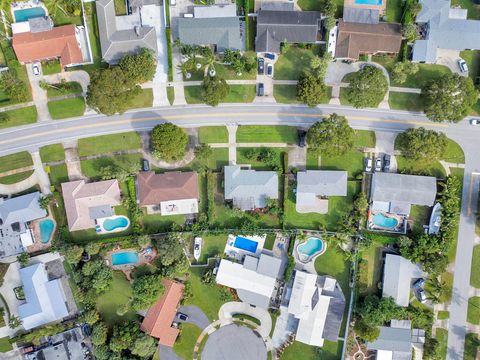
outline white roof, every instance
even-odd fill
[[[313,311],[310,312],[306,318],[300,319],[295,339],[298,341],[314,346],[323,346],[324,339],[323,336],[323,330],[325,326],[331,297],[320,295],[317,303]]]
[[[224,3],[226,4],[204,5],[194,6],[194,18],[213,18],[232,17],[237,17],[236,8],[236,3]]]
[[[392,351],[384,350],[377,350],[376,360],[392,360],[393,358],[393,353]]]
[[[160,203],[161,215],[165,215],[193,214],[198,213],[198,203],[197,199],[182,199],[179,200],[164,201]]]
[[[33,235],[30,229],[29,229],[24,233],[20,234],[20,239],[23,247],[26,248],[29,246],[33,245],[34,243]]]
[[[317,288],[316,284],[317,280],[317,275],[311,274],[305,272],[297,271],[295,277],[289,304],[288,308],[288,312],[292,314],[298,318],[308,318],[309,312],[313,311],[312,310],[312,298]]]
[[[43,263],[40,263],[20,269],[20,276],[22,281],[26,302],[18,307],[18,313],[22,323],[23,327],[27,330],[55,321],[60,320],[68,315],[68,311],[66,304],[65,295],[59,279],[49,281],[47,272]]]
[[[12,23],[11,25],[12,33],[15,34],[19,33],[30,32],[30,26],[28,21],[23,21],[25,22],[20,22]]]

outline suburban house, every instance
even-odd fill
[[[233,202],[233,206],[242,210],[253,210],[259,208],[265,208],[267,205],[267,199],[278,199],[278,174],[274,171],[258,171],[236,165],[224,166],[224,176],[225,200],[229,200]]]
[[[175,281],[164,279],[163,284],[165,289],[164,293],[161,297],[147,312],[141,325],[141,330],[153,337],[159,339],[159,344],[171,347],[173,346],[179,333],[179,328],[171,326],[176,316],[178,306],[183,295],[184,285]]]
[[[283,274],[284,266],[282,259],[263,253],[258,258],[247,254],[244,258],[243,264],[224,259],[221,260],[216,277],[217,284],[236,289],[239,298],[246,303],[266,309],[269,308],[271,299],[276,295],[277,281]]]
[[[397,305],[405,307],[409,306],[410,292],[413,281],[424,276],[424,274],[419,265],[417,265],[399,255],[387,254],[385,258],[383,278],[383,286],[382,297],[391,297]]]
[[[115,180],[108,180],[90,183],[86,183],[85,180],[77,180],[61,184],[67,218],[68,226],[70,231],[84,230],[97,227],[96,220],[110,217],[115,214],[113,207],[121,204],[121,197],[118,182],[115,178]]]
[[[183,44],[205,46],[213,46],[215,52],[222,53],[227,49],[232,50],[245,50],[244,22],[237,16],[236,3],[220,4],[204,6],[193,6],[193,17],[185,17],[177,19],[178,29],[178,38]]]
[[[324,214],[328,212],[328,196],[347,196],[347,183],[348,175],[346,171],[306,170],[308,171],[297,172],[296,212],[301,213],[307,213],[314,212]]]
[[[360,55],[364,54],[371,55],[382,53],[397,54],[400,50],[402,40],[401,25],[396,23],[379,22],[379,9],[361,8],[354,7],[349,4],[344,10],[344,17],[338,21],[338,33],[336,38],[335,53],[335,57],[343,59],[358,60]]]
[[[130,15],[116,16],[115,9],[114,0],[99,0],[95,1],[96,7],[102,56],[102,60],[110,64],[116,64],[124,55],[138,53],[143,47],[154,52],[156,57],[158,50],[156,28],[144,22],[150,17],[148,13],[151,7],[158,8],[154,5],[148,5],[146,4],[139,8],[135,7]]]
[[[18,315],[22,322],[23,327],[27,330],[56,321],[61,320],[70,314],[67,308],[65,295],[60,278],[50,281],[44,263],[38,263],[19,270],[25,296],[25,302],[18,307]]]
[[[298,321],[295,340],[310,345],[319,347],[323,346],[324,340],[337,341],[345,307],[345,298],[339,284],[334,278],[327,276],[320,276],[297,270],[295,272],[293,286],[290,297],[288,307],[288,313],[294,316]]]
[[[76,26],[72,24],[51,28],[51,22],[34,19],[29,19],[34,21],[29,22],[29,31],[13,33],[12,43],[14,50],[19,62],[24,63],[29,63],[38,61],[59,59],[62,67],[77,65],[84,62],[84,56],[81,51],[87,51],[80,48],[79,32]],[[89,55],[85,55],[87,59]]]
[[[137,177],[137,200],[141,207],[146,207],[148,214],[160,213],[162,215],[195,214],[198,213],[198,200],[199,196],[198,187],[198,177],[196,172],[168,172],[161,174],[156,174],[152,171],[140,172]]]
[[[375,351],[375,358],[379,360],[381,359],[402,360],[408,360],[412,359],[412,350],[415,350],[415,358],[421,358],[422,351],[425,341],[425,331],[420,329],[412,329],[411,321],[407,320],[391,320],[390,327],[384,326],[379,327],[380,332],[378,338],[371,342],[367,342],[367,349]]]
[[[415,41],[413,48],[412,61],[423,63],[436,63],[439,49],[445,49],[462,51],[465,50],[480,50],[480,20],[467,20],[467,9],[451,8],[451,0],[419,0],[422,7],[416,18],[421,39]]]
[[[35,220],[43,218],[47,216],[47,212],[39,206],[39,202],[42,196],[39,191],[9,199],[0,198],[0,258],[19,254],[25,251],[27,247],[34,244],[35,240],[33,232],[30,228],[29,223]]]
[[[84,342],[86,337],[81,327],[76,327],[72,329],[61,333],[48,336],[48,343],[35,347],[40,349],[33,351],[33,347],[28,348],[24,348],[24,352],[32,348],[32,352],[26,352],[24,356],[26,360],[46,359],[69,360],[77,360],[84,359],[84,352],[85,346]]]
[[[257,30],[255,42],[255,48],[257,53],[263,52],[280,53],[280,46],[282,42],[295,43],[315,43],[319,38],[319,31],[321,27],[321,16],[320,12],[314,11],[289,11],[267,10],[259,9],[257,17]]]

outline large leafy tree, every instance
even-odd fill
[[[340,116],[334,113],[333,113],[322,121],[316,123],[308,130],[307,137],[308,146],[315,150],[320,152],[320,154],[329,156],[332,155],[341,155],[346,153],[353,145],[354,131],[348,124],[348,122],[344,116]]]
[[[150,50],[143,48],[138,54],[132,55],[125,55],[120,61],[119,65],[122,70],[129,81],[130,80],[134,85],[153,80],[155,74],[156,68],[156,60],[153,54]]]
[[[104,291],[108,289],[112,282],[113,278],[113,274],[112,269],[105,264],[102,260],[96,260],[88,262],[84,265],[82,269],[82,273],[85,277],[85,281],[89,283],[87,287],[91,287],[99,293]]]
[[[217,106],[220,102],[226,98],[229,92],[229,87],[225,80],[218,77],[214,77],[206,76],[203,81],[202,88],[202,98],[205,104],[212,106]]]
[[[322,98],[326,93],[326,87],[323,82],[323,79],[310,73],[305,73],[301,75],[301,76],[297,84],[297,96],[299,100],[311,107],[313,107],[320,104]]]
[[[153,155],[158,158],[167,161],[172,161],[180,159],[184,157],[186,148],[188,141],[188,137],[185,131],[176,125],[169,123],[165,123],[156,126],[153,128],[151,136],[151,146]]]
[[[433,130],[428,130],[422,127],[418,128],[411,128],[402,133],[398,136],[397,143],[400,150],[405,157],[415,160],[427,160],[431,161],[441,159],[445,152],[447,144],[447,138],[445,134],[437,132]]]
[[[28,89],[26,83],[19,79],[15,71],[13,70],[9,70],[2,72],[0,79],[0,87],[10,99],[16,102],[22,102],[27,100],[28,96]]]
[[[355,108],[377,107],[384,98],[388,89],[388,83],[386,78],[381,69],[373,66],[367,66],[355,73],[349,85],[346,89],[346,98]]]
[[[81,259],[84,249],[79,246],[75,245],[73,246],[67,247],[64,251],[65,259],[69,264],[76,265]]]
[[[337,2],[334,0],[321,0],[320,3],[320,9],[322,13],[327,17],[324,21],[324,25],[327,30],[329,30],[335,26],[336,20],[336,16],[335,16],[337,8]]]
[[[157,242],[157,247],[159,258],[161,265],[167,267],[172,265],[179,260],[184,257],[183,248],[180,237],[177,234],[171,233],[162,239]]]
[[[416,74],[419,70],[419,66],[417,63],[403,62],[396,62],[391,72],[392,80],[397,83],[404,84],[407,79],[407,77]]]
[[[92,343],[97,346],[100,345],[105,344],[107,340],[108,330],[107,326],[102,322],[97,322],[93,327],[91,338]]]
[[[154,304],[163,293],[164,289],[160,276],[156,274],[149,274],[135,278],[132,287],[132,308],[136,310],[148,309],[152,304]]]
[[[153,338],[143,333],[138,336],[133,345],[132,351],[131,349],[132,354],[139,356],[143,358],[149,357],[153,355],[157,348],[157,344]]]
[[[470,77],[464,77],[457,74],[449,74],[435,79],[428,83],[422,90],[425,100],[425,113],[432,121],[441,122],[445,121],[454,122],[459,122],[470,113],[472,107],[477,100],[478,94]]]
[[[135,341],[139,333],[139,329],[137,324],[133,322],[129,323],[124,321],[123,323],[114,326],[112,335],[109,346],[112,351],[117,353],[121,353],[124,349],[130,349]]]

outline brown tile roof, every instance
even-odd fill
[[[196,172],[168,172],[161,174],[156,174],[152,171],[148,172],[140,172],[137,178],[140,206],[157,205],[164,201],[180,200],[187,199],[198,199],[198,177]]]
[[[179,332],[177,328],[170,327],[176,315],[178,305],[182,297],[184,288],[183,284],[164,279],[163,282],[165,289],[164,295],[148,310],[144,319],[141,325],[141,330],[145,332],[151,336],[159,339],[159,343],[170,347],[174,344]]]
[[[386,53],[398,53],[400,49],[402,38],[400,24],[392,23],[365,24],[361,23],[347,23],[340,18],[338,28],[338,33],[335,57],[340,58],[358,59],[360,54],[373,54],[381,52]]]
[[[49,31],[39,32],[35,33],[29,32],[13,34],[13,46],[19,62],[28,62],[59,58],[62,66],[84,62],[81,50],[78,45],[75,33],[75,25],[65,25],[63,26],[55,27]]]

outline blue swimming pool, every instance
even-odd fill
[[[112,254],[112,265],[125,265],[134,264],[138,263],[139,259],[137,252],[127,251],[125,252],[121,252]]]
[[[360,5],[382,5],[382,0],[355,0],[355,4]]]
[[[257,248],[259,244],[255,241],[239,236],[237,236],[234,243],[234,247],[253,253],[256,253]]]
[[[40,241],[45,244],[49,242],[53,231],[54,229],[54,222],[50,219],[46,219],[41,221],[40,221],[39,225],[40,229]]]
[[[398,221],[396,218],[388,217],[384,216],[383,214],[379,213],[380,214],[375,214],[373,217],[373,223],[378,226],[380,227],[393,229],[394,228],[398,225]]]
[[[107,231],[112,231],[116,229],[127,227],[129,225],[129,221],[126,217],[120,216],[118,217],[106,219],[103,223],[103,228]]]
[[[307,241],[299,245],[297,249],[299,253],[304,255],[311,256],[318,252],[321,252],[324,248],[324,241],[318,238],[310,237]]]
[[[41,7],[32,7],[34,8],[30,8],[19,10],[15,10],[14,13],[15,18],[15,22],[22,22],[27,21],[31,18],[42,17],[46,15],[45,10]]]

